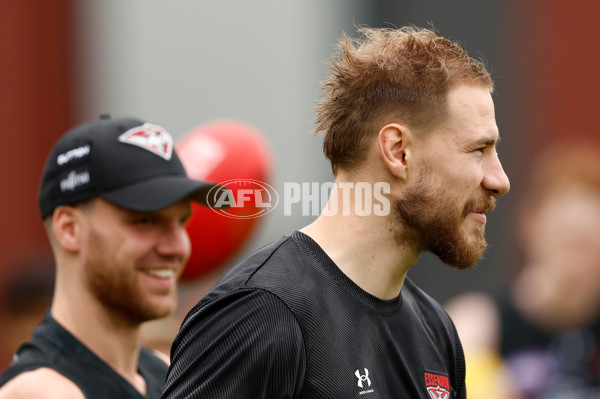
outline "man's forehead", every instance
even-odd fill
[[[493,101],[487,88],[475,86],[460,86],[449,93],[449,111],[448,116],[444,124],[446,129],[455,136],[455,139],[459,139],[468,143],[486,145],[497,145],[500,139],[499,130],[496,122]]]
[[[451,115],[460,116],[465,114],[476,115],[481,117],[494,118],[495,109],[491,93],[488,88],[482,86],[464,85],[460,85],[448,91],[448,108]]]

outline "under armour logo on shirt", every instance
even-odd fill
[[[371,382],[368,376],[369,372],[368,373],[368,369],[364,368],[364,373],[362,376],[357,368],[355,374],[358,379],[358,385],[360,388],[364,388],[363,382],[364,384],[365,380],[367,382],[367,386],[371,386]]]

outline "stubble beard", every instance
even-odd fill
[[[165,317],[171,313],[171,309],[158,309],[144,298],[138,286],[137,272],[133,264],[126,267],[117,267],[114,260],[106,255],[112,253],[100,245],[101,237],[95,237],[95,248],[90,254],[85,265],[85,276],[87,287],[92,294],[109,312],[116,319],[120,319],[133,325]],[[173,303],[176,303],[176,294],[173,292]]]
[[[481,225],[480,230],[476,235],[463,231],[464,222],[469,213],[477,209],[492,210],[495,206],[495,199],[489,195],[470,199],[461,211],[455,197],[450,199],[442,187],[434,188],[428,169],[423,169],[419,181],[405,192],[404,196],[394,201],[393,210],[395,214],[394,220],[401,226],[396,231],[396,240],[399,245],[409,244],[421,251],[429,251],[438,257],[442,262],[459,270],[469,269],[477,263],[484,253],[488,245],[484,236],[484,225]]]

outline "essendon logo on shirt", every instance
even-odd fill
[[[432,399],[450,399],[450,385],[448,376],[442,374],[424,371],[424,377],[426,388],[429,394]]]

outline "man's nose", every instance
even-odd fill
[[[483,187],[490,195],[498,197],[507,193],[510,189],[510,183],[497,154],[496,152],[488,164],[486,174],[482,183]]]

